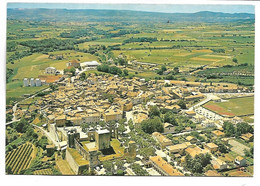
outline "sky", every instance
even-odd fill
[[[193,13],[201,11],[208,11],[228,13],[253,13],[253,15],[255,11],[253,5],[226,5],[228,4],[222,5],[216,5],[210,4],[212,5],[198,4],[194,5],[166,4],[158,4],[154,5],[150,4],[87,4],[73,3],[75,4],[69,3],[8,3],[6,8],[40,8],[59,9],[63,8],[70,9],[99,9],[122,10],[130,10],[143,11],[154,12],[177,13]]]

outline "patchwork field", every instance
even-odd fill
[[[207,65],[212,67],[233,64],[232,60],[230,56],[222,55],[211,55],[213,51],[209,50],[192,50],[192,51],[180,49],[156,49],[148,50],[143,49],[141,50],[127,50],[113,51],[114,55],[117,56],[121,54],[122,54],[126,55],[128,59],[132,60],[136,60],[142,62],[147,62],[159,64],[164,64],[171,67],[177,66],[181,69],[193,68],[198,67],[203,65]]]
[[[19,174],[21,170],[25,169],[29,167],[32,160],[32,155],[34,147],[32,144],[28,143],[25,144],[20,146],[17,149],[13,150],[7,154],[6,155],[6,166],[10,166],[13,173],[14,174]]]
[[[97,57],[93,55],[86,53],[67,50],[66,51],[52,52],[49,53],[49,55],[36,53],[30,56],[22,58],[22,59],[18,61],[13,64],[7,64],[7,68],[18,69],[18,70],[12,79],[19,80],[23,80],[23,78],[28,77],[37,77],[40,75],[44,75],[45,69],[49,66],[51,66],[57,68],[58,70],[62,70],[66,68],[66,63],[73,59],[77,59],[79,62],[83,62],[88,61],[97,60]],[[59,55],[63,55],[64,59],[60,60],[53,59],[48,56],[52,54],[53,56]]]
[[[210,110],[226,117],[231,117],[245,115],[249,115],[254,114],[254,97],[244,97],[240,98],[233,98],[223,102],[217,102],[211,101],[207,103],[204,105],[202,106]]]

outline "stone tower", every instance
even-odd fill
[[[136,143],[134,141],[130,141],[129,144],[128,150],[129,154],[129,156],[134,157],[135,159],[136,155]]]
[[[74,142],[75,138],[77,141],[80,137],[80,135],[81,134],[77,133],[76,129],[71,129],[73,130],[69,130],[67,133],[67,143],[68,147],[73,148],[75,148],[75,140]]]

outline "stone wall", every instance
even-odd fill
[[[79,171],[79,167],[68,150],[66,150],[66,157],[65,158],[66,160],[69,164],[72,170],[73,170],[77,175]]]
[[[81,146],[81,144],[75,139],[74,139],[75,143],[74,141],[75,145],[76,150],[80,153],[78,154],[82,155],[87,161],[89,158],[88,152]]]
[[[88,165],[85,165],[79,166],[76,162],[73,157],[67,149],[66,151],[66,156],[65,158],[66,160],[69,164],[71,168],[76,174],[77,175],[81,174],[82,171],[86,169],[88,169]]]

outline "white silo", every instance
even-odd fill
[[[34,87],[35,86],[35,82],[33,77],[32,79],[31,77],[30,82],[31,87]]]
[[[23,83],[24,83],[24,87],[28,87],[29,85],[29,79],[28,78],[24,78]]]
[[[38,77],[35,81],[37,87],[40,86],[41,86],[41,81]]]

